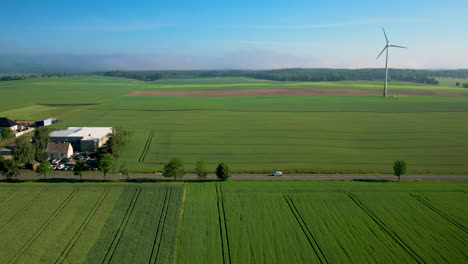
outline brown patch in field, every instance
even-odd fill
[[[348,95],[381,95],[383,91],[379,90],[360,89],[338,88],[267,88],[265,89],[223,89],[201,90],[183,90],[161,91],[135,91],[128,94],[125,96],[164,96],[187,97],[224,97],[247,96],[325,96]],[[449,97],[468,97],[468,93],[459,93],[423,90],[389,90],[389,96],[395,95],[398,96],[426,96]]]

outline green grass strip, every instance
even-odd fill
[[[135,191],[132,197],[132,199],[128,206],[124,216],[114,237],[102,261],[102,263],[110,263],[112,259],[118,244],[119,244],[121,238],[126,228],[131,215],[132,215],[136,203],[138,199],[141,192],[141,188],[139,186]]]
[[[226,215],[224,205],[224,199],[222,193],[221,185],[220,184],[216,184],[217,202],[218,213],[220,230],[221,238],[223,261],[224,264],[228,264],[232,263],[230,250],[228,232],[226,220]]]
[[[76,194],[79,190],[80,189],[74,189],[61,203],[55,210],[33,235],[21,246],[19,251],[6,262],[9,263],[15,263],[22,256],[41,234],[53,221],[62,210],[63,210]]]
[[[73,236],[71,240],[67,243],[67,245],[63,250],[60,255],[56,260],[54,263],[63,263],[67,257],[86,228],[91,220],[94,216],[102,204],[106,197],[109,192],[109,189],[105,189],[101,195],[96,201],[96,202],[89,212],[85,219],[80,226]]]
[[[312,248],[317,256],[321,264],[327,264],[329,263],[320,246],[310,230],[307,225],[304,219],[295,205],[293,200],[290,195],[284,195],[285,200],[287,203],[297,222],[301,228],[309,243]]]
[[[16,220],[21,216],[28,210],[46,193],[48,189],[43,189],[35,196],[19,211],[0,227],[0,232],[4,230],[3,229],[9,226],[9,224]]]
[[[394,232],[382,221],[370,210],[360,201],[352,193],[348,193],[348,197],[360,208],[383,230],[386,233],[402,248],[418,263],[422,264],[427,263],[417,254],[418,253],[411,248],[410,248],[406,242],[399,236]]]
[[[421,195],[417,194],[411,194],[410,196],[418,201],[440,216],[446,220],[450,223],[461,229],[463,232],[468,233],[468,232],[467,228],[456,220],[451,217],[440,210],[435,206],[426,198]]]
[[[164,231],[164,227],[166,222],[169,204],[171,199],[172,189],[173,188],[168,188],[170,189],[166,189],[165,197],[164,198],[163,205],[161,208],[160,216],[154,237],[151,253],[148,262],[150,264],[156,263],[159,253],[161,246]]]

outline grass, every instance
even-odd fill
[[[126,97],[122,95],[134,90],[157,89],[226,89],[286,87],[330,87],[380,89],[382,84],[377,81],[355,81],[310,83],[265,81],[246,78],[219,78],[172,80],[162,80],[154,82],[137,82],[127,79],[93,76],[35,79],[0,83],[0,92],[5,103],[0,106],[0,115],[15,119],[26,119],[35,120],[48,117],[58,117],[61,121],[52,127],[56,129],[72,126],[119,126],[132,132],[130,140],[116,164],[116,168],[125,163],[132,172],[148,172],[161,171],[164,163],[173,157],[179,157],[185,162],[187,170],[192,171],[197,160],[204,159],[213,171],[218,162],[225,162],[236,172],[264,173],[279,169],[288,172],[329,173],[390,173],[392,161],[399,159],[407,160],[410,173],[468,173],[468,165],[464,157],[468,156],[468,99],[415,96],[388,98],[384,99],[379,96],[315,96],[194,98],[184,97]],[[463,92],[468,89],[398,82],[391,82],[394,89],[429,89]],[[26,97],[18,94],[31,95]]]
[[[390,261],[397,263],[460,263],[466,260],[466,254],[468,215],[466,209],[468,182],[399,182],[305,181],[229,181],[225,182],[161,183],[14,183],[0,183],[0,196],[3,202],[0,206],[0,258],[3,263],[234,263],[377,263]]]
[[[465,136],[468,131],[468,122],[461,122],[467,119],[468,103],[467,99],[415,97],[384,99],[377,97],[334,97],[202,98],[147,98],[129,97],[116,99],[79,113],[61,124],[65,127],[69,125],[108,126],[119,124],[125,129],[134,131],[119,161],[128,165],[132,171],[147,172],[160,171],[164,163],[173,157],[180,157],[186,164],[187,169],[193,170],[197,160],[204,159],[213,170],[218,162],[225,162],[238,172],[268,172],[278,169],[290,172],[319,172],[390,173],[392,160],[403,159],[409,163],[411,173],[462,173],[468,171],[468,166],[463,157],[468,155],[468,142]]]

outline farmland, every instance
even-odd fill
[[[6,103],[0,106],[0,115],[15,119],[37,119],[52,116],[62,120],[53,127],[57,129],[72,126],[118,126],[131,132],[130,140],[116,164],[116,168],[124,163],[134,172],[147,172],[161,171],[164,163],[173,157],[180,157],[186,165],[186,169],[193,170],[197,160],[204,159],[212,170],[218,162],[226,162],[236,172],[264,173],[279,169],[286,172],[353,173],[391,173],[391,162],[401,158],[408,162],[411,173],[466,173],[468,169],[466,158],[468,151],[468,98],[462,97],[457,98],[428,96],[398,96],[385,99],[378,95],[276,96],[212,97],[125,96],[131,92],[144,91],[223,90],[227,89],[328,88],[380,90],[382,85],[377,81],[354,81],[310,83],[304,82],[279,82],[255,80],[246,78],[221,78],[170,80],[144,82],[110,77],[81,76],[64,78],[36,79],[0,83],[0,92]],[[391,82],[390,94],[397,90],[426,91],[438,91],[464,95],[468,90],[442,84],[438,86],[398,82]]]
[[[468,225],[467,195],[468,187],[467,182],[400,182],[306,181],[235,181],[229,182],[132,183],[42,183],[0,184],[0,197],[3,201],[0,207],[0,258],[6,263],[254,263],[462,263],[467,261]]]

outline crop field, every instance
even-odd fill
[[[44,185],[32,185],[30,186],[20,186],[0,187],[3,203],[0,207],[0,235],[0,258],[4,263],[168,263],[172,261],[176,238],[182,192],[182,188],[168,185],[147,187],[135,186],[82,186],[78,187],[67,185],[56,186]]]
[[[0,184],[0,258],[3,263],[465,263],[468,258],[468,207],[468,182],[400,182],[304,181],[235,181],[231,182],[139,183],[46,183]]]
[[[116,168],[124,163],[134,172],[148,172],[161,171],[164,163],[173,157],[181,157],[189,171],[194,169],[197,160],[204,159],[213,171],[218,162],[226,162],[234,172],[266,173],[276,169],[291,172],[353,173],[390,173],[392,161],[399,159],[407,160],[410,173],[468,173],[468,98],[457,98],[426,96],[399,96],[386,98],[376,95],[290,96],[194,97],[124,96],[134,91],[290,88],[314,88],[381,89],[381,82],[371,81],[321,82],[317,83],[264,81],[245,78],[223,78],[168,80],[145,82],[110,77],[80,76],[76,77],[25,80],[0,83],[0,93],[5,103],[0,105],[0,115],[19,120],[32,120],[49,117],[58,117],[61,121],[52,127],[56,129],[72,126],[117,126],[132,132],[130,140],[116,163]],[[467,93],[468,89],[441,85],[437,86],[397,82],[390,82],[390,95],[393,90],[440,91],[456,94]]]

